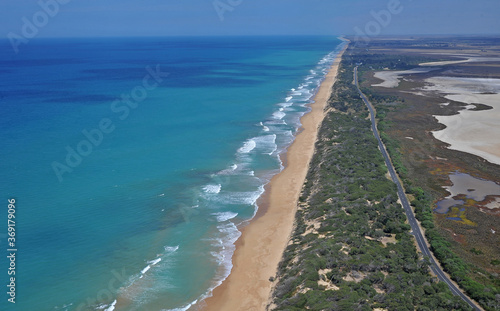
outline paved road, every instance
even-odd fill
[[[458,295],[473,308],[476,310],[481,310],[465,295],[455,286],[436,263],[434,259],[431,255],[431,252],[427,246],[425,239],[418,225],[403,188],[397,176],[393,165],[390,159],[383,143],[381,139],[376,125],[374,109],[372,105],[361,91],[359,88],[358,81],[357,67],[354,68],[354,78],[355,84],[361,97],[367,106],[370,112],[370,115],[372,130],[376,138],[393,182],[397,185],[397,192],[406,214],[414,236],[423,255],[428,257],[428,258],[431,263],[430,267],[433,273],[437,275],[438,279],[446,283],[449,287],[454,295]]]

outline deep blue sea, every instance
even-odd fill
[[[256,202],[270,178],[283,168],[279,156],[293,140],[301,116],[308,111],[308,105],[343,42],[333,37],[185,37],[183,38],[33,39],[15,54],[7,41],[0,42],[0,139],[1,143],[0,184],[3,211],[0,215],[0,284],[2,288],[0,310],[38,311],[53,310],[185,310],[205,297],[229,274],[234,243],[240,235],[237,228],[246,224],[256,214]],[[8,303],[9,265],[7,237],[8,200],[15,198],[15,262],[16,304]]]

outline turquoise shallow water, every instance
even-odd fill
[[[229,274],[234,241],[239,237],[238,226],[252,218],[257,208],[255,204],[269,178],[281,170],[279,155],[290,143],[311,98],[341,45],[340,39],[326,37],[277,37],[215,38],[83,39],[33,40],[26,49],[16,55],[2,42],[0,66],[0,138],[3,144],[0,183],[6,207],[8,198],[16,198],[16,234],[18,251],[16,265],[16,306],[7,303],[7,295],[0,303],[0,310],[114,310],[117,297],[122,304],[121,310],[153,310],[186,309],[191,303],[204,297]],[[0,261],[1,280],[8,285],[8,260],[4,255]],[[7,249],[6,235],[0,235],[1,248]],[[95,130],[101,127],[102,138]],[[2,217],[7,218],[6,208]]]

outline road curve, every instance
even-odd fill
[[[437,264],[434,259],[425,241],[425,239],[419,227],[400,181],[399,180],[393,165],[390,159],[387,151],[381,139],[376,125],[374,108],[370,102],[361,91],[358,84],[357,65],[354,70],[354,79],[356,87],[362,99],[367,106],[370,112],[370,117],[372,130],[378,142],[379,148],[381,151],[393,182],[397,185],[398,196],[403,206],[414,236],[420,249],[424,256],[428,257],[431,264],[430,267],[433,273],[437,276],[439,280],[445,282],[449,287],[454,295],[458,295],[475,310],[481,310],[473,301],[459,290]]]

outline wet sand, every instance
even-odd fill
[[[463,60],[440,61],[434,62],[430,62],[420,63],[419,66],[443,66],[448,65],[465,63],[476,62],[498,62],[500,59],[496,57],[473,57]],[[439,54],[442,55],[444,54]]]
[[[434,115],[438,122],[445,125],[445,129],[431,132],[435,138],[448,144],[450,149],[461,151],[476,155],[492,163],[500,165],[500,143],[498,139],[500,132],[500,125],[498,121],[500,117],[500,80],[493,79],[456,78],[446,77],[439,77],[426,79],[425,81],[432,84],[423,89],[437,91],[447,94],[444,98],[454,101],[461,102],[468,105],[456,115],[446,116]],[[492,109],[479,111],[472,110],[478,102],[492,107]]]
[[[201,309],[206,310],[222,311],[251,310],[265,310],[268,304],[273,284],[268,278],[276,275],[277,268],[292,231],[298,199],[308,170],[309,163],[312,157],[319,127],[325,115],[325,108],[335,81],[341,57],[345,48],[338,55],[325,79],[322,83],[311,106],[312,110],[301,119],[302,129],[286,153],[286,168],[272,179],[267,190],[267,207],[252,220],[249,225],[242,229],[242,236],[236,243],[236,250],[233,256],[233,267],[231,273],[221,286],[215,289],[212,296],[204,301]]]
[[[374,86],[389,88],[395,88],[399,86],[400,80],[405,75],[415,74],[422,73],[426,73],[433,70],[435,70],[438,68],[428,68],[422,67],[424,68],[416,68],[408,70],[400,71],[379,71],[374,73],[374,77],[383,80],[383,83],[373,84],[371,85]]]

